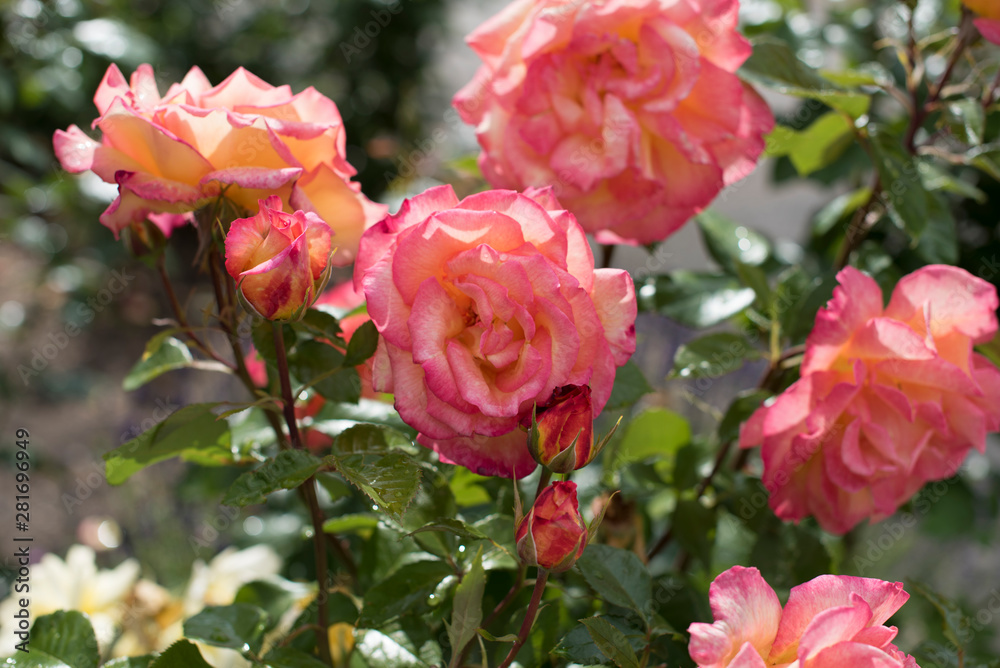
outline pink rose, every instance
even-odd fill
[[[225,239],[226,255],[226,268],[246,302],[261,316],[268,319],[289,319],[312,304],[323,285],[318,285],[328,264],[331,251],[331,232],[329,226],[315,214],[298,211],[290,215],[281,211],[281,199],[275,195],[259,202],[259,211],[254,217],[234,220]]]
[[[510,191],[487,191],[459,201],[450,186],[435,187],[405,202],[399,212],[383,220],[362,236],[354,281],[365,290],[369,313],[381,335],[373,366],[374,389],[395,394],[395,405],[402,418],[419,432],[418,441],[438,452],[444,461],[463,465],[483,475],[523,477],[537,466],[527,449],[527,433],[519,427],[536,403],[546,403],[558,386],[590,384],[594,414],[599,413],[609,398],[617,366],[623,365],[634,351],[636,304],[633,284],[626,271],[595,268],[585,234],[570,213],[565,212],[548,189],[532,189],[523,194]]]
[[[865,518],[878,521],[891,515],[927,482],[953,476],[971,448],[983,451],[987,432],[1000,429],[1000,370],[972,349],[974,344],[989,341],[997,330],[997,292],[992,285],[954,266],[930,265],[902,278],[886,308],[876,281],[849,266],[840,272],[833,298],[818,314],[807,344],[800,379],[772,402],[760,408],[741,429],[740,447],[762,446],[763,481],[770,494],[770,505],[781,519],[796,520],[813,514],[825,530],[843,534]]]
[[[913,657],[904,654],[892,643],[898,629],[882,625],[910,598],[901,584],[866,578],[825,575],[793,588],[783,610],[776,594],[756,569],[736,566],[719,575],[710,587],[710,604],[715,620],[713,624],[695,623],[690,625],[689,654],[700,668],[765,668],[769,667],[822,668],[919,668]]]
[[[151,66],[143,64],[127,82],[117,66],[111,64],[94,98],[100,117],[92,123],[104,135],[98,144],[75,125],[54,135],[55,153],[65,169],[72,172],[93,171],[104,180],[119,185],[119,196],[101,216],[101,222],[116,233],[133,223],[149,218],[169,235],[174,227],[191,219],[191,213],[222,194],[250,213],[256,210],[256,200],[278,195],[285,211],[302,210],[315,213],[335,227],[339,249],[335,258],[338,265],[352,261],[361,233],[385,214],[385,207],[370,202],[360,191],[359,184],[348,181],[357,172],[345,161],[345,132],[336,104],[310,87],[294,96],[288,86],[273,87],[241,68],[213,88],[199,68],[192,68],[180,84],[172,84],[163,97],[159,93]]]
[[[733,74],[750,55],[752,47],[737,31],[739,0],[518,0],[470,34],[467,41],[484,62],[475,77],[452,101],[464,121],[475,125],[481,148],[480,167],[493,187],[518,189],[553,184],[557,195],[585,229],[603,243],[650,243],[666,238],[709,204],[723,188],[750,174],[765,145],[763,136],[774,127],[773,115],[761,97]]]

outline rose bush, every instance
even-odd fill
[[[904,654],[892,643],[898,629],[883,625],[909,598],[902,584],[857,577],[825,575],[793,588],[783,610],[776,594],[756,569],[735,566],[719,575],[710,586],[710,602],[715,623],[695,623],[690,626],[689,654],[700,668],[765,668],[773,666],[798,668],[919,668],[913,658]]]
[[[99,143],[74,125],[55,132],[54,145],[59,162],[70,172],[93,171],[105,181],[119,185],[119,196],[101,216],[101,222],[116,233],[148,217],[166,233],[191,219],[191,213],[221,194],[249,212],[256,211],[256,201],[273,195],[281,198],[283,209],[314,212],[333,226],[337,234],[337,264],[347,264],[353,259],[361,233],[384,215],[386,207],[370,202],[349,179],[356,172],[345,159],[345,134],[337,105],[311,87],[293,96],[288,86],[273,87],[241,67],[214,88],[197,66],[191,69],[180,83],[173,83],[161,98],[150,65],[142,64],[127,82],[115,64],[110,66],[94,98],[100,116],[92,124],[103,133]]]
[[[844,533],[866,517],[874,521],[886,518],[927,482],[953,476],[971,448],[984,450],[987,431],[1000,430],[1000,370],[972,348],[991,339],[997,331],[997,292],[994,286],[957,267],[930,264],[900,280],[886,308],[876,281],[850,266],[840,272],[833,299],[817,314],[815,326],[807,341],[800,379],[770,404],[761,407],[741,429],[740,444],[745,448],[760,445],[764,468],[763,483],[770,493],[770,505],[781,519],[798,520],[812,514],[828,532]]]
[[[444,461],[460,464],[484,475],[525,476],[536,467],[526,445],[526,432],[519,428],[536,403],[545,403],[559,386],[590,384],[594,414],[599,413],[610,396],[616,366],[624,365],[634,350],[635,292],[628,273],[614,269],[595,270],[584,232],[548,189],[525,192],[489,191],[459,201],[450,185],[431,189],[405,202],[400,211],[370,229],[362,239],[354,277],[368,299],[368,311],[381,335],[373,366],[374,389],[394,393],[399,415],[419,432],[419,442],[437,451]]]
[[[751,53],[750,45],[737,31],[738,0],[643,0],[584,2],[577,0],[519,0],[474,31],[467,40],[484,62],[473,80],[455,96],[454,105],[465,122],[475,125],[481,147],[480,165],[487,180],[498,189],[553,185],[560,200],[602,243],[650,243],[666,238],[711,202],[724,187],[750,174],[764,147],[763,135],[771,130],[775,120],[762,98],[733,74]]]

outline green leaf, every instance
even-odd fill
[[[456,518],[442,517],[424,525],[417,529],[406,534],[408,536],[413,536],[420,533],[427,532],[447,532],[468,540],[491,540],[491,538],[475,527],[468,524]]]
[[[807,129],[799,131],[783,126],[777,126],[767,138],[767,156],[778,157],[787,155],[800,175],[807,176],[833,163],[855,141],[854,124],[841,113],[832,110],[814,121]]]
[[[926,585],[918,581],[910,580],[907,584],[906,590],[928,600],[941,616],[943,635],[958,648],[964,648],[964,642],[962,641],[963,631],[969,628],[969,620],[956,603],[936,592]]]
[[[958,139],[970,145],[980,145],[983,141],[986,123],[986,113],[980,100],[968,98],[949,102],[944,106],[944,120]]]
[[[482,546],[480,546],[469,567],[455,591],[451,621],[447,631],[453,654],[448,668],[457,668],[462,648],[475,637],[476,633],[482,622],[482,608],[485,583],[485,574],[482,562]]]
[[[120,484],[141,469],[164,460],[179,456],[184,460],[204,465],[215,466],[238,462],[241,458],[231,449],[229,425],[225,420],[219,420],[211,410],[219,404],[203,403],[183,407],[149,430],[105,455],[107,481],[113,485]]]
[[[741,426],[771,394],[761,390],[750,390],[738,396],[728,408],[720,424],[718,432],[720,443],[735,442],[739,437],[739,431]]]
[[[370,588],[366,593],[364,604],[358,624],[362,628],[381,628],[398,619],[405,614],[419,614],[427,609],[429,596],[434,593],[441,582],[452,573],[452,568],[442,561],[418,561],[401,567],[386,579]]]
[[[648,604],[651,600],[652,588],[651,577],[645,566],[633,552],[605,545],[593,544],[588,546],[581,557],[577,562],[577,566],[585,579],[598,595],[611,604],[635,611],[648,625],[650,610]]]
[[[980,189],[968,182],[952,174],[929,160],[922,160],[919,164],[921,175],[925,188],[930,192],[941,191],[957,195],[964,198],[972,199],[978,203],[983,204],[987,202],[987,195]]]
[[[124,657],[111,660],[103,664],[103,668],[150,668],[150,664],[156,659],[155,655],[150,654],[148,655],[133,657]]]
[[[249,505],[263,503],[268,495],[279,490],[296,488],[313,475],[322,464],[321,460],[305,451],[297,450],[287,450],[278,453],[273,459],[269,459],[254,471],[247,472],[238,477],[230,487],[222,501],[223,505],[243,507]]]
[[[973,148],[964,155],[964,160],[965,164],[969,165],[983,172],[995,180],[1000,181],[1000,152],[995,144]]]
[[[590,617],[581,620],[595,644],[607,658],[620,668],[639,668],[638,658],[626,635],[616,628],[603,617]]]
[[[744,287],[737,278],[725,275],[678,270],[669,275],[657,277],[652,283],[647,283],[640,292],[640,307],[648,311],[655,311],[667,316],[681,324],[694,328],[706,328],[716,325],[741,312],[753,303],[756,297],[755,292],[750,288]]]
[[[479,629],[478,632],[480,636],[491,642],[499,642],[512,643],[518,641],[518,636],[515,634],[508,634],[501,636],[495,636],[484,629]]]
[[[183,627],[185,637],[191,638],[208,644],[242,651],[245,645],[255,653],[260,651],[264,634],[267,627],[267,613],[259,607],[243,603],[238,603],[227,606],[208,606],[201,612],[185,621]]]
[[[771,254],[771,242],[761,234],[712,211],[707,211],[695,217],[707,249],[711,255],[721,267],[730,273],[736,273],[737,264],[756,266],[763,264]]]
[[[410,445],[411,441],[404,435],[388,427],[363,424],[348,429],[335,439],[331,454],[327,459],[345,479],[367,494],[383,511],[396,521],[401,521],[404,512],[419,490],[422,470],[418,462],[405,452],[390,449],[390,446]]]
[[[277,625],[283,615],[302,595],[301,585],[283,579],[275,578],[268,581],[260,580],[250,582],[239,588],[233,602],[252,605],[264,610],[268,616],[268,623],[267,627],[269,631]]]
[[[270,668],[329,668],[328,666],[316,658],[299,650],[287,647],[278,647],[267,654],[263,659],[263,663]]]
[[[193,361],[193,357],[185,344],[176,338],[157,336],[150,340],[140,361],[136,363],[123,381],[123,387],[125,391],[135,390],[151,380],[171,370],[189,366]]]
[[[680,545],[709,568],[711,564],[711,554],[715,539],[717,516],[716,510],[707,508],[696,500],[683,499],[678,501],[672,517],[672,525],[675,537]]]
[[[14,650],[11,647],[3,651],[15,651],[14,655],[6,659],[4,659],[2,665],[8,668],[74,668],[61,660],[56,658],[45,652],[36,648],[33,643],[29,647],[30,652],[26,653]]]
[[[293,325],[298,328],[307,332],[314,337],[321,338],[334,342],[338,340],[342,332],[338,319],[332,314],[325,310],[314,308],[309,308],[301,320]]]
[[[430,668],[433,664],[424,659],[421,652],[407,636],[403,631],[389,632],[383,632],[376,630],[366,630],[360,637],[351,659],[350,668]]]
[[[628,407],[634,404],[645,395],[654,391],[636,363],[630,359],[625,365],[617,370],[614,384],[611,395],[604,409],[606,411],[611,411]]]
[[[753,290],[755,294],[755,303],[758,309],[771,313],[773,294],[770,287],[767,275],[761,267],[749,265],[738,264],[736,268],[736,272],[742,283]]]
[[[675,354],[672,376],[683,378],[714,378],[737,371],[743,366],[746,361],[759,358],[759,353],[743,335],[722,332],[704,336],[682,345]]]
[[[345,355],[331,345],[315,339],[298,344],[288,359],[289,370],[298,380],[313,387],[318,393],[329,401],[354,403],[360,399],[360,380],[354,366],[344,365]]]
[[[375,353],[377,347],[379,334],[373,321],[369,320],[363,323],[353,334],[348,345],[343,366],[356,366],[368,359]]]
[[[802,98],[815,99],[856,119],[867,113],[871,100],[868,95],[847,90],[831,82],[803,63],[786,43],[771,37],[761,37],[754,41],[753,52],[738,73],[750,83],[768,88],[784,94]]]
[[[679,448],[691,440],[690,426],[686,419],[674,412],[659,408],[655,408],[642,412],[628,426],[615,454],[615,458],[619,465],[630,462],[640,461],[652,457],[673,457]]]
[[[464,508],[490,503],[492,499],[489,493],[480,483],[492,480],[491,478],[476,474],[463,467],[455,467],[449,484],[457,505]]]
[[[214,668],[205,661],[196,645],[186,640],[179,640],[173,644],[157,658],[150,668]]]
[[[900,137],[885,131],[877,126],[869,125],[870,141],[878,172],[880,176],[882,191],[890,204],[889,217],[898,227],[908,233],[914,241],[919,240],[927,224],[928,196],[921,179],[918,164],[904,149]]]
[[[71,668],[97,668],[99,661],[98,646],[94,631],[89,620],[83,613],[76,611],[61,611],[40,617],[34,622],[31,631],[30,655],[38,651],[60,661]]]
[[[324,522],[323,528],[324,532],[337,534],[352,533],[368,533],[378,525],[379,519],[377,515],[368,513],[342,515],[329,519]]]
[[[347,427],[354,425],[344,423],[368,423],[392,427],[398,431],[416,436],[416,432],[401,419],[391,403],[375,400],[362,398],[357,404],[326,402],[319,412],[313,419],[313,428],[318,429],[333,436],[337,435]]]
[[[919,238],[916,249],[917,255],[927,262],[934,264],[957,264],[959,259],[959,246],[955,221],[947,202],[940,194],[931,192],[926,194],[927,206],[924,213],[926,224],[923,232]]]
[[[846,227],[855,212],[865,204],[871,198],[871,188],[864,187],[837,197],[819,211],[816,215],[813,222],[813,230],[814,234],[821,236],[832,230],[837,224],[844,223]]]
[[[608,658],[595,642],[587,626],[581,623],[574,628],[560,640],[559,644],[552,650],[552,654],[565,658],[577,664],[584,665],[593,665],[604,664]],[[625,637],[631,649],[636,653],[642,652],[646,644],[645,633],[633,627],[623,618],[613,615],[603,615],[599,618],[604,620]]]

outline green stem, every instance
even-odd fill
[[[326,548],[327,540],[323,530],[324,518],[318,502],[315,485],[315,477],[312,476],[301,485],[302,494],[309,509],[314,531],[313,540],[316,576],[318,581],[317,610],[318,622],[321,629],[316,632],[316,639],[320,657],[327,665],[333,665],[328,635],[326,631],[329,627],[329,619],[327,603],[329,587],[328,581]],[[284,417],[288,427],[292,445],[296,449],[303,449],[301,438],[294,410],[294,398],[291,388],[290,379],[281,322],[272,321],[277,368],[282,392]]]
[[[526,641],[536,617],[541,599],[544,592],[548,577],[548,571],[539,567],[531,600],[528,607],[517,639],[504,661],[499,668],[508,668],[511,664],[519,651]]]
[[[535,496],[535,501],[537,501],[538,497],[545,489],[548,486],[552,476],[552,472],[548,469],[543,467],[541,471]]]

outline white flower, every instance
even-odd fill
[[[30,598],[30,614],[32,619],[61,610],[75,610],[88,614],[102,651],[113,639],[127,607],[126,603],[139,577],[141,567],[136,559],[128,559],[111,570],[98,570],[94,551],[87,546],[75,545],[68,550],[65,561],[53,554],[45,554],[38,563],[31,566],[30,593],[14,593],[0,604],[0,620],[4,624],[0,633],[0,646],[5,651],[16,644],[13,627],[7,624],[19,605],[18,598]]]

